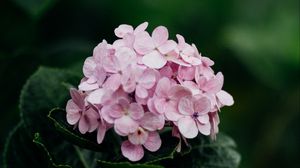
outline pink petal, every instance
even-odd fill
[[[192,93],[189,89],[179,85],[176,85],[172,87],[169,92],[169,97],[173,99],[178,100],[183,97],[187,96],[191,96],[192,94]]]
[[[141,119],[143,117],[144,113],[143,107],[137,103],[131,103],[128,110],[130,117],[136,120]]]
[[[198,129],[196,124],[194,120],[190,117],[184,117],[180,119],[179,119],[178,123],[178,127],[180,132],[185,138],[189,138],[190,139],[195,138],[198,134]]]
[[[230,106],[234,104],[234,102],[233,97],[228,93],[226,91],[222,90],[216,94],[217,97],[221,104],[222,103],[223,105]]]
[[[145,130],[141,128],[140,127],[137,131],[132,134],[130,134],[128,135],[128,139],[132,144],[136,145],[140,145],[145,143],[148,138],[148,131]]]
[[[105,136],[106,130],[106,125],[101,123],[100,125],[99,123],[97,134],[97,140],[98,144],[101,144]]]
[[[129,25],[125,24],[120,25],[118,28],[117,27],[114,31],[116,36],[120,38],[123,38],[126,34],[131,33],[133,33],[133,27]]]
[[[159,52],[163,54],[166,54],[170,52],[175,49],[177,45],[175,41],[171,40],[169,40],[167,41],[158,47]]]
[[[150,112],[146,112],[140,122],[140,125],[144,128],[150,131],[152,131],[159,130],[163,128],[165,123],[164,116],[162,115],[156,115]]]
[[[119,74],[114,74],[110,76],[103,85],[104,88],[107,88],[112,90],[115,91],[120,87],[121,83],[121,75]]]
[[[203,115],[201,115],[197,117],[197,119],[201,124],[205,124],[209,123],[209,115],[207,114]]]
[[[133,120],[128,116],[124,116],[120,118],[115,120],[114,124],[115,128],[116,129],[122,133],[128,135],[129,133],[133,133],[137,130],[139,125],[138,124],[137,122]]]
[[[178,71],[178,76],[180,79],[187,80],[193,80],[195,77],[195,67],[191,67],[179,66]]]
[[[159,52],[155,50],[148,54],[144,55],[144,57],[142,59],[143,64],[144,64],[150,68],[159,69],[163,67],[167,62],[167,61],[164,57],[164,56],[159,53]]]
[[[150,112],[155,114],[159,114],[159,113],[156,109],[154,103],[155,98],[150,98],[147,102],[147,106]]]
[[[94,57],[90,57],[86,58],[86,59],[83,66],[83,73],[85,76],[86,77],[91,77],[94,73],[96,66],[96,64],[93,58]]]
[[[182,84],[183,86],[189,89],[192,93],[192,95],[196,95],[201,93],[201,91],[198,87],[197,84],[192,81],[184,81]]]
[[[165,58],[169,61],[177,64],[183,66],[191,67],[191,65],[178,58],[177,58],[174,56],[170,55]]]
[[[169,79],[165,77],[161,78],[158,82],[155,90],[155,94],[160,97],[167,97],[168,95],[168,93],[171,87],[171,83]]]
[[[173,72],[171,67],[169,66],[165,66],[159,70],[160,75],[163,77],[171,78],[173,76]]]
[[[70,89],[70,94],[74,103],[81,109],[85,108],[84,107],[84,96],[77,90],[73,88]]]
[[[200,65],[201,63],[201,59],[193,56],[182,54],[181,53],[181,57],[184,61],[189,63],[193,65]]]
[[[159,27],[156,27],[152,33],[152,36],[155,46],[158,47],[160,46],[168,40],[168,31],[166,27],[162,26],[157,26]]]
[[[86,115],[82,115],[82,116],[79,121],[78,127],[81,134],[85,134],[89,129],[89,125],[88,121],[89,123],[87,116]]]
[[[81,82],[78,87],[80,89],[78,90],[87,91],[91,91],[99,88],[99,85],[97,83],[93,83],[91,84],[86,81],[82,82]]]
[[[107,75],[105,70],[103,70],[105,69],[99,66],[97,66],[95,70],[95,72],[94,76],[96,79],[99,86],[101,86],[105,80],[106,79],[106,75]]]
[[[179,120],[179,119],[183,117],[184,116],[180,114],[176,108],[176,106],[169,106],[171,105],[167,106],[168,111],[167,109],[164,113],[164,114],[166,118],[166,120],[173,121],[174,121],[174,122]]]
[[[109,53],[107,47],[107,42],[104,40],[96,46],[93,51],[93,58],[94,58],[96,63],[101,63],[103,58],[104,58],[108,57]]]
[[[200,132],[201,133],[204,135],[209,135],[211,130],[211,127],[210,123],[204,124],[202,124],[198,122],[197,121],[197,125],[198,129]]]
[[[138,54],[144,55],[149,53],[154,50],[155,47],[152,39],[149,34],[145,32],[141,32],[141,33],[136,34],[136,36],[134,44],[133,43],[134,48]]]
[[[194,112],[193,102],[192,102],[190,97],[184,97],[180,99],[178,105],[178,109],[181,114],[186,115],[192,115]]]
[[[142,98],[146,98],[148,95],[148,93],[146,89],[139,85],[137,85],[135,94],[139,97]]]
[[[148,26],[148,22],[143,22],[143,23],[136,27],[134,31],[134,33],[135,35],[141,32],[145,31]]]
[[[106,72],[111,73],[118,73],[118,71],[120,68],[120,67],[117,57],[113,56],[109,57],[104,57],[102,61],[103,65],[103,69],[104,68]]]
[[[178,49],[181,50],[183,49],[186,43],[185,44],[185,40],[184,37],[178,34],[176,35],[178,42]]]
[[[161,146],[162,142],[160,137],[158,133],[159,132],[149,132],[149,135],[147,140],[143,145],[145,148],[152,152],[154,152],[158,150]]]
[[[131,49],[126,47],[121,47],[123,48],[118,49],[116,53],[115,54],[115,55],[117,58],[119,69],[124,70],[128,67],[128,65],[133,63],[135,61],[136,57],[136,53]]]
[[[110,113],[111,109],[112,108],[108,105],[104,106],[103,106],[100,113],[101,116],[107,123],[112,124],[114,123],[114,118],[111,117],[109,113]]]
[[[66,112],[72,114],[79,113],[79,111],[83,110],[81,109],[76,105],[72,99],[71,99],[69,100],[68,101],[66,107]]]
[[[115,118],[119,118],[123,116],[124,114],[124,109],[118,104],[114,104],[110,106],[109,113],[110,117]]]
[[[204,97],[197,99],[193,101],[194,107],[195,112],[197,112],[201,114],[206,114],[210,111],[211,103],[209,99],[205,97]]]
[[[165,99],[163,98],[155,98],[154,101],[154,106],[156,110],[159,114],[162,114],[166,112],[167,108],[166,109],[167,104]]]
[[[105,95],[106,91],[104,88],[100,88],[100,89],[95,90],[90,93],[87,98],[87,101],[92,104],[96,105],[97,104],[101,104],[102,100],[102,97]]]
[[[76,113],[67,113],[66,118],[67,118],[67,122],[71,125],[75,125],[79,120],[81,116],[82,115],[78,112]]]
[[[98,112],[96,112],[93,108],[89,108],[87,111],[86,110],[84,115],[87,117],[88,120],[89,128],[88,132],[92,132],[97,129],[99,123],[98,121],[99,117],[100,117]]]
[[[213,66],[214,65],[214,61],[213,61],[207,57],[201,57],[201,61],[203,62],[203,65],[208,66]]]
[[[124,141],[121,146],[121,150],[124,157],[128,158],[129,160],[134,162],[135,161],[139,161],[144,155],[144,150],[142,146],[140,145],[134,145],[127,140],[128,141]]]
[[[201,89],[207,92],[212,93],[216,93],[220,91],[222,87],[222,85],[221,81],[217,80],[219,79],[213,78],[209,80],[208,80],[202,88],[201,86]]]
[[[154,70],[146,69],[138,80],[139,86],[140,84],[143,88],[148,89],[152,88],[155,84],[156,79],[156,75]]]

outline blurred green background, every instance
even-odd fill
[[[245,168],[282,167],[300,167],[300,146],[299,83],[299,0],[229,0],[225,1],[219,0],[212,1],[204,0],[185,0],[181,1],[169,0],[126,0],[113,1],[105,0],[79,0],[75,1],[69,0],[60,1],[56,0],[0,0],[0,86],[1,90],[0,105],[0,151],[2,151],[4,142],[8,133],[19,120],[18,107],[18,100],[21,89],[27,78],[41,65],[54,67],[80,69],[84,59],[92,54],[93,47],[104,39],[111,43],[115,39],[113,31],[119,24],[126,23],[135,26],[145,21],[150,22],[148,30],[152,31],[155,26],[162,25],[167,26],[173,39],[178,32],[186,37],[187,41],[195,43],[201,52],[215,61],[214,70],[223,72],[225,76],[225,84],[224,88],[234,96],[235,106],[224,108],[221,113],[221,122],[220,129],[234,138],[242,155],[241,167]]]

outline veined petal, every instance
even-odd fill
[[[194,112],[193,102],[192,102],[190,97],[182,97],[179,101],[178,105],[178,109],[181,114],[186,115],[192,115]]]
[[[155,28],[152,33],[152,36],[155,46],[158,47],[160,46],[168,40],[168,36],[169,36],[167,28],[163,26],[159,26]]]
[[[129,106],[128,112],[129,112],[130,117],[136,120],[141,119],[143,117],[144,113],[143,107],[137,103],[131,103]]]
[[[163,115],[156,115],[150,112],[146,112],[140,122],[140,125],[144,128],[150,131],[153,131],[162,129],[165,123],[165,120]]]
[[[120,25],[118,28],[117,27],[114,31],[116,36],[120,38],[123,38],[126,34],[131,33],[133,33],[133,27],[129,25],[125,24]]]
[[[197,125],[198,129],[200,132],[201,133],[204,135],[210,135],[211,129],[211,124],[210,123],[204,124],[199,123],[201,122],[197,122]]]
[[[121,146],[121,150],[124,157],[128,158],[129,160],[134,162],[135,161],[139,161],[144,155],[144,150],[142,146],[140,145],[135,145],[131,143],[127,140],[128,141],[124,141]]]
[[[148,138],[146,142],[143,145],[145,148],[152,152],[154,152],[158,150],[161,146],[162,142],[160,137],[158,133],[159,132],[149,132]]]
[[[181,134],[186,138],[190,139],[195,138],[198,134],[198,129],[196,124],[194,120],[190,117],[184,117],[178,120],[178,128]]]
[[[130,133],[134,133],[138,128],[138,123],[132,119],[130,119],[132,118],[128,116],[124,116],[120,118],[115,120],[114,124],[115,128],[116,129],[122,133],[128,135]]]
[[[195,99],[193,102],[195,112],[197,112],[201,114],[206,114],[210,111],[211,103],[209,99],[205,97],[200,97],[202,98]]]
[[[222,105],[230,106],[234,104],[234,102],[233,98],[230,94],[223,90],[222,90],[216,94],[217,98],[220,102]]]
[[[128,135],[128,139],[132,144],[136,145],[140,145],[145,143],[148,138],[148,131],[145,130],[141,128],[138,128],[138,130],[132,134],[130,134]]]
[[[158,47],[159,52],[163,54],[166,54],[170,52],[175,49],[177,44],[176,43],[176,42],[172,40],[169,40],[167,41]]]
[[[159,52],[155,50],[150,53],[143,56],[142,60],[143,64],[144,64],[150,68],[159,69],[163,67],[167,62],[166,58],[164,58],[164,56],[159,53]]]

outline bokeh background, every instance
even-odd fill
[[[186,37],[187,41],[195,43],[204,56],[210,56],[215,62],[214,70],[222,71],[225,76],[225,89],[235,97],[235,106],[224,108],[221,113],[221,122],[220,129],[234,138],[238,145],[238,149],[242,155],[241,167],[245,168],[282,167],[300,167],[300,133],[299,92],[299,0],[217,0],[213,1],[203,0],[142,0],[136,1],[130,0],[124,1],[94,0],[0,0],[0,86],[1,90],[0,103],[0,151],[2,152],[4,142],[8,133],[19,120],[18,107],[18,100],[21,89],[27,78],[41,65],[46,66],[75,69],[79,71],[84,59],[92,54],[93,47],[104,39],[111,43],[115,39],[113,31],[119,24],[126,23],[135,26],[145,21],[150,22],[148,30],[152,31],[155,26],[162,25],[167,26],[173,39],[178,32]]]

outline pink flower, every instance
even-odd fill
[[[175,41],[171,40],[168,40],[168,32],[167,28],[163,26],[158,26],[160,27],[155,28],[151,36],[146,32],[142,32],[138,34],[135,39],[134,44],[134,48],[140,55],[144,55],[142,59],[143,64],[151,68],[158,69],[162,68],[167,62],[166,54],[175,49],[176,45]]]
[[[149,108],[151,112],[159,114],[164,114],[168,120],[175,121],[179,118],[179,114],[177,109],[177,105],[180,98],[182,97],[191,95],[191,92],[186,88],[182,86],[175,84],[177,85],[172,85],[170,80],[168,78],[164,77],[158,81],[157,87],[156,85],[155,95],[153,98],[148,100],[148,108]]]
[[[142,106],[136,103],[130,103],[127,99],[123,98],[119,98],[117,102],[117,103],[111,105],[105,106],[102,109],[102,113],[107,117],[104,117],[108,123],[112,123],[114,124],[114,128],[117,133],[122,136],[125,136],[136,131],[138,129],[139,125],[138,120],[142,118],[144,114],[144,111]]]
[[[182,116],[183,117],[178,120],[178,127],[181,134],[186,138],[193,138],[197,136],[199,131],[201,134],[205,135],[209,135],[211,130],[211,126],[209,120],[209,116],[208,114],[210,110],[210,101],[206,97],[196,98],[191,96],[187,96],[180,99],[178,106],[179,112]]]
[[[136,67],[135,70],[130,71],[132,72],[127,82],[123,85],[123,89],[127,92],[130,93],[134,91],[135,91],[136,96],[140,98],[147,98],[149,94],[148,93],[148,89],[150,89],[155,85],[156,79],[156,74],[155,70],[150,69],[140,68]]]
[[[177,51],[177,52],[184,61],[192,65],[200,65],[201,63],[201,59],[195,54],[197,54],[192,46],[186,43],[184,37],[178,34],[176,36],[178,40]]]
[[[119,88],[122,83],[126,83],[129,78],[132,69],[136,59],[136,55],[134,51],[129,48],[123,47],[116,51],[116,52],[114,56],[104,58],[103,63],[103,67],[106,72],[110,74],[109,76],[103,85],[103,87],[108,88],[114,91],[115,91]]]
[[[67,116],[67,120],[70,125],[74,125],[78,124],[79,131],[83,134],[87,132],[93,132],[98,126],[98,122],[99,114],[93,108],[89,106],[85,106],[85,95],[75,89],[71,89],[70,92],[72,99],[68,101],[66,108]]]
[[[164,119],[163,115],[154,115],[153,113],[147,112],[146,112],[142,119],[140,121],[140,126],[134,133],[130,133],[128,136],[128,141],[123,142],[121,147],[122,153],[125,157],[132,161],[136,161],[140,160],[143,156],[144,155],[144,151],[143,146],[148,150],[152,152],[153,152],[157,151],[160,147],[162,143],[159,135],[157,131],[155,130],[159,130],[163,128],[164,124]]]

